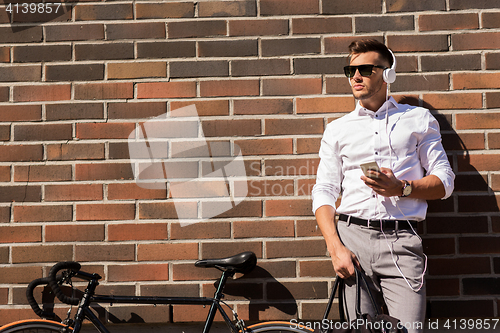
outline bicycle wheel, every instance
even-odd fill
[[[72,333],[72,328],[57,322],[45,320],[25,320],[8,324],[4,326],[0,327],[0,333]]]
[[[248,332],[255,333],[280,333],[285,332],[306,333],[310,333],[314,330],[306,327],[302,325],[288,322],[263,322],[247,327]]]

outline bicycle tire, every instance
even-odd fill
[[[0,333],[72,333],[73,329],[63,324],[57,322],[45,320],[25,320],[11,323],[0,327]]]
[[[249,333],[280,333],[284,332],[305,333],[309,333],[313,332],[313,329],[304,326],[299,324],[293,324],[289,322],[264,322],[249,326],[247,329]]]

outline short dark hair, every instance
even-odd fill
[[[359,39],[361,40],[356,40],[351,43],[348,48],[349,50],[349,58],[354,54],[366,53],[367,52],[374,51],[380,54],[383,58],[389,62],[391,68],[393,64],[393,57],[386,45],[375,39]]]

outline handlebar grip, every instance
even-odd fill
[[[39,285],[45,285],[49,284],[50,280],[49,276],[44,278],[41,278],[33,280],[28,286],[26,290],[26,296],[30,306],[37,315],[42,318],[48,318],[52,319],[55,318],[55,314],[51,312],[47,312],[41,309],[38,304],[33,295],[33,292],[35,288]]]
[[[62,302],[66,304],[73,305],[78,305],[80,298],[75,298],[69,297],[64,294],[59,287],[56,276],[59,271],[64,269],[68,269],[72,270],[76,272],[80,270],[81,266],[78,262],[68,261],[66,262],[60,262],[54,265],[51,269],[49,273],[49,285],[54,292],[57,298]]]

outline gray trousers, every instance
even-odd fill
[[[418,289],[421,284],[425,261],[420,238],[410,230],[384,230],[384,232],[370,228],[347,223],[339,220],[337,227],[339,235],[344,245],[356,255],[367,278],[373,296],[379,307],[384,303],[387,307],[389,315],[400,320],[402,325],[411,333],[422,332],[424,327],[426,300],[425,284],[418,292],[411,289],[398,270],[397,265],[414,289]],[[346,280],[346,288],[347,312],[351,321],[356,318],[355,309],[356,288],[354,277]],[[365,291],[361,287],[361,313],[368,313],[373,316],[375,312]]]

